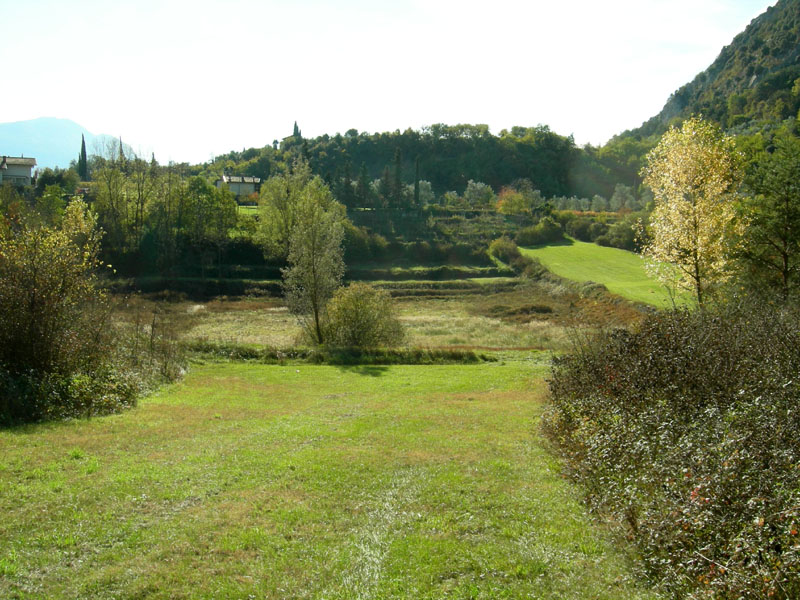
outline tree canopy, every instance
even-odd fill
[[[700,118],[695,117],[686,121],[680,129],[674,127],[664,135],[659,143],[647,156],[647,164],[643,171],[645,183],[653,190],[655,205],[649,224],[650,242],[644,247],[644,254],[655,260],[657,276],[663,281],[673,283],[693,291],[699,303],[703,303],[710,287],[726,278],[731,254],[732,232],[735,213],[732,196],[740,180],[738,162],[731,138],[723,134],[718,127]],[[662,268],[663,263],[673,264],[676,269]]]

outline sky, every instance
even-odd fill
[[[267,145],[291,134],[295,120],[306,138],[355,129],[369,133],[421,128],[436,123],[488,124],[493,133],[516,126],[546,125],[561,135],[573,135],[577,144],[601,145],[614,135],[637,126],[660,111],[670,94],[712,63],[723,47],[776,0],[386,0],[139,0],[135,2],[100,0],[0,0],[0,52],[6,65],[0,83],[0,123],[44,117],[68,118],[96,133],[117,136],[144,156],[153,151],[159,161],[202,163],[228,151]]]

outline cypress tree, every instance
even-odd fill
[[[415,207],[420,208],[420,188],[419,184],[420,178],[420,159],[418,154],[415,161],[415,168],[414,191],[414,203]]]
[[[366,207],[370,206],[369,198],[370,192],[370,182],[367,167],[365,162],[362,162],[356,188],[356,197],[358,205],[362,207]]]
[[[349,157],[345,162],[343,175],[341,184],[342,190],[342,196],[340,201],[348,207],[352,207],[354,198],[352,182],[352,169]]]
[[[82,182],[88,180],[88,164],[85,141],[83,133],[82,135],[81,147],[77,166],[78,174]]]
[[[395,208],[401,208],[403,205],[403,193],[402,170],[402,155],[400,150],[398,147],[395,152],[391,192],[392,198],[392,203]]]

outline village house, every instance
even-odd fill
[[[33,180],[31,172],[37,163],[35,158],[3,156],[0,159],[0,185],[7,182],[16,185],[26,186],[31,185]]]
[[[257,177],[247,176],[236,176],[223,174],[221,178],[216,180],[215,184],[217,188],[221,188],[225,184],[228,188],[237,198],[249,196],[260,191],[261,179]]]

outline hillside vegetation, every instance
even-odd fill
[[[797,83],[800,73],[800,0],[779,0],[775,5],[753,20],[745,30],[734,38],[730,45],[724,47],[715,61],[706,69],[672,95],[661,112],[633,131],[627,132],[622,136],[645,137],[662,134],[669,124],[697,113],[717,122],[724,127],[742,132],[749,132],[762,128],[765,122],[779,122],[789,117],[796,117],[800,107],[800,87]]]

